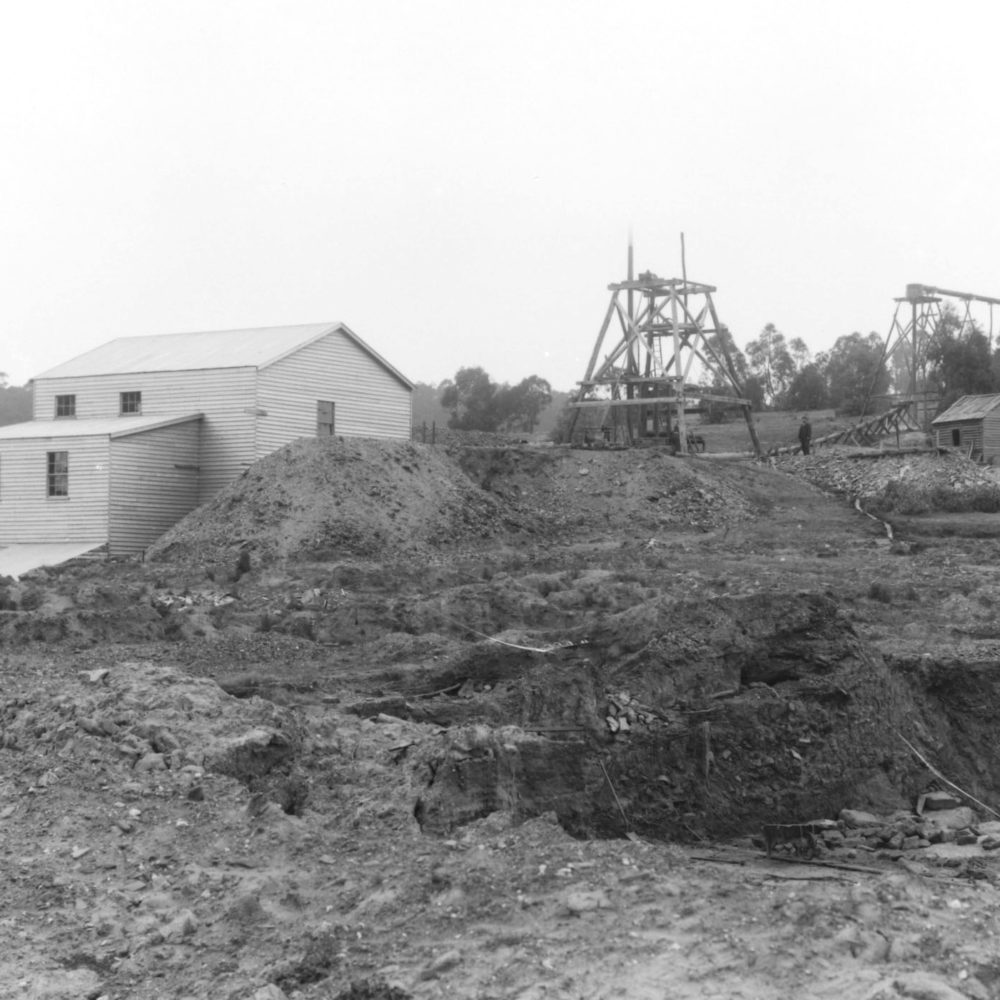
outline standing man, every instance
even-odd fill
[[[812,428],[807,415],[803,415],[798,433],[798,437],[803,455],[810,455]]]

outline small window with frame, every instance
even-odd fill
[[[68,451],[47,452],[47,496],[51,498],[63,498],[68,497]]]
[[[55,400],[55,418],[71,418],[76,416],[76,397],[72,394],[56,395]]]
[[[120,392],[120,415],[141,415],[142,407],[141,392],[138,391]]]

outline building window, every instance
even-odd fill
[[[138,415],[142,413],[141,404],[141,392],[122,392],[120,395],[120,415]]]
[[[55,398],[55,418],[76,417],[76,399],[75,395],[57,395]]]
[[[333,436],[335,432],[335,404],[331,401],[317,400],[317,437]]]
[[[63,451],[47,452],[47,496],[52,497],[68,497],[68,451]]]
[[[961,436],[959,428],[954,428],[951,430],[952,444],[953,446],[957,447],[961,445]]]

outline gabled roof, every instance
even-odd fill
[[[0,440],[55,439],[74,437],[105,436],[116,438],[202,418],[201,412],[195,414],[148,416],[139,415],[93,419],[66,418],[47,420],[34,420],[0,427]]]
[[[932,421],[932,425],[980,419],[1000,405],[1000,394],[986,394],[984,395],[967,395],[960,398],[950,407]]]
[[[117,338],[35,376],[40,379],[230,368],[264,368],[334,331],[341,332],[408,388],[413,384],[408,380],[343,323],[322,323],[291,326],[191,333],[165,334]]]

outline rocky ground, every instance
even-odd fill
[[[443,446],[341,441],[300,443],[271,456],[166,535],[141,561],[79,562],[0,583],[0,824],[7,877],[0,917],[2,996],[151,998],[674,997],[986,998],[1000,996],[998,859],[1000,844],[996,609],[1000,489],[991,472],[953,456],[835,451],[768,464],[712,457],[674,458],[657,450],[593,451],[450,440]]]

